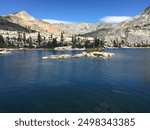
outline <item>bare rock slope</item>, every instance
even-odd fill
[[[8,31],[6,30],[13,31],[21,31],[26,32],[30,31],[30,30],[17,24],[10,22],[6,20],[2,17],[0,17],[0,30],[4,30]]]
[[[65,24],[61,23],[63,24],[55,24],[60,30],[66,34],[76,35],[83,34],[98,30],[104,28],[108,28],[112,26],[112,24],[102,23],[95,23],[97,24],[91,23],[79,23]]]
[[[128,44],[130,46],[141,44],[150,44],[150,6],[146,8],[144,12],[139,15],[136,16],[128,20],[126,20],[116,25],[114,25],[111,27],[104,28],[88,33],[87,33],[82,36],[90,36],[94,37],[101,38],[105,39],[106,44],[110,45],[111,47],[112,43],[121,44]]]
[[[20,25],[26,28],[27,28],[38,31],[43,32],[47,32],[55,34],[59,34],[60,33],[59,29],[55,26],[51,24],[41,20],[39,20],[33,17],[25,11],[20,11],[22,12],[19,12],[12,14],[5,15],[4,18],[9,21],[13,23],[19,24]]]

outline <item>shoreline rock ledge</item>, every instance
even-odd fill
[[[84,53],[74,55],[66,54],[58,55],[54,55],[46,56],[42,57],[43,60],[54,59],[61,59],[76,58],[80,58],[84,57],[91,58],[109,58],[113,56],[114,54],[113,53],[103,52],[92,52],[88,53],[86,52],[82,52]]]
[[[4,55],[12,53],[10,51],[2,50],[0,50],[0,55]]]

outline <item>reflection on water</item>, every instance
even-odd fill
[[[65,51],[50,51],[46,50],[38,51],[15,51],[10,55],[0,56],[0,112],[150,112],[150,57],[150,49],[114,49],[106,51],[115,53],[115,56],[109,59],[92,59],[88,58],[74,59],[46,60],[42,60],[42,56],[53,54],[71,53],[69,54],[81,53],[76,51],[69,52]]]

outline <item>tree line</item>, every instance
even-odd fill
[[[84,39],[84,40],[79,37],[75,36],[77,35],[72,36],[71,41],[69,42],[65,42],[64,35],[65,34],[61,33],[60,40],[59,42],[57,39],[58,38],[53,37],[52,33],[51,35],[50,35],[48,40],[44,37],[42,37],[40,31],[37,35],[36,41],[35,39],[34,39],[30,36],[27,38],[25,33],[18,32],[18,36],[16,37],[12,37],[10,38],[9,36],[4,38],[1,34],[0,37],[0,48],[50,48],[52,49],[56,47],[59,47],[71,45],[73,49],[74,48],[95,48],[104,47],[104,41],[96,38],[91,42],[90,40],[86,39]]]

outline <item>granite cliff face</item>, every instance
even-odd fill
[[[150,46],[150,6],[149,6],[139,15],[132,18],[128,20],[126,20],[118,24],[97,23],[95,24],[89,23],[85,23],[63,24],[53,24],[45,22],[41,20],[39,20],[33,17],[25,11],[22,11],[14,14],[10,14],[0,17],[0,28],[3,33],[7,34],[7,30],[10,31],[20,31],[25,32],[33,30],[39,32],[41,32],[43,37],[47,37],[47,40],[52,33],[56,36],[57,40],[61,41],[63,36],[64,43],[65,42],[69,43],[72,41],[72,37],[73,35],[77,37],[82,36],[79,38],[82,42],[86,39],[93,39],[89,41],[93,41],[94,38],[98,38],[107,46],[125,47],[128,46],[128,47],[139,46],[137,47],[144,46]]]
[[[37,31],[43,32],[47,32],[55,34],[59,34],[60,33],[59,29],[55,26],[51,24],[41,20],[39,20],[33,17],[25,11],[20,11],[22,12],[13,13],[15,14],[10,14],[3,16],[4,19],[10,22],[23,26],[23,27],[31,29]]]
[[[150,14],[150,6],[149,6],[145,9],[144,13],[149,14]]]
[[[69,35],[69,34],[72,35],[76,35],[83,34],[98,30],[104,28],[109,28],[113,25],[112,24],[104,23],[98,23],[94,24],[90,23],[75,23],[73,24],[55,24],[61,31]]]
[[[139,15],[132,18],[128,20],[122,22],[118,24],[113,26],[110,28],[105,28],[92,32],[83,35],[86,36],[90,36],[105,39],[105,42],[107,46],[112,46],[115,44],[116,44],[115,46],[130,46],[128,47],[137,46],[145,46],[150,44],[150,6],[146,8],[144,12]]]

